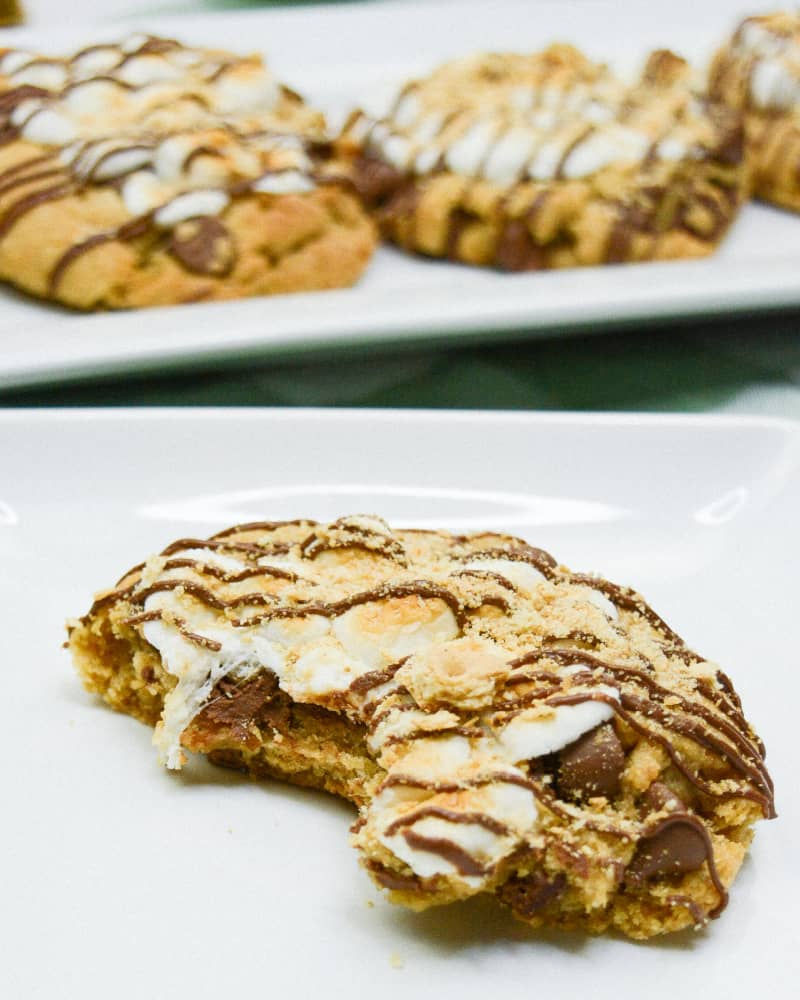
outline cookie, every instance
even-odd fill
[[[92,45],[67,58],[42,57],[23,50],[0,50],[0,277],[29,293],[82,309],[148,306],[350,285],[361,275],[375,245],[372,222],[325,159],[325,119],[274,77],[257,57],[187,47],[168,39],[134,34],[119,44]]]
[[[24,20],[23,10],[18,0],[3,0],[0,3],[0,25],[7,26],[17,24]]]
[[[427,78],[406,84],[386,116],[378,120],[358,111],[348,120],[338,144],[339,152],[387,239],[412,252],[515,271],[606,263],[701,256],[715,250],[747,193],[740,114],[705,100],[694,91],[687,64],[667,51],[652,53],[638,86],[627,86],[572,47],[556,45],[534,55],[483,54],[443,65]]]
[[[768,15],[749,17],[742,22],[730,40],[715,56],[709,73],[709,92],[712,98],[744,113],[748,148],[753,164],[753,188],[755,197],[800,212],[800,13],[778,13]]]
[[[154,741],[166,766],[179,769],[189,750],[257,777],[275,777],[345,796],[359,807],[352,837],[367,871],[394,901],[417,909],[489,892],[526,923],[601,932],[612,928],[638,939],[703,923],[722,912],[758,819],[775,815],[762,744],[744,716],[731,680],[714,664],[691,650],[638,594],[597,577],[569,571],[547,553],[509,535],[392,530],[379,517],[360,515],[325,525],[303,520],[239,525],[205,540],[182,538],[128,573],[69,628],[69,646],[84,683],[114,707],[156,727]]]

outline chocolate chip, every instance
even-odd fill
[[[250,728],[254,725],[280,730],[288,724],[289,713],[274,673],[266,671],[239,685],[227,678],[218,683],[209,702],[195,718],[183,737],[184,745],[189,749],[203,751],[222,735],[226,741],[232,740],[245,746],[256,747],[260,741]]]
[[[523,877],[513,877],[498,888],[497,893],[498,898],[512,909],[517,914],[523,917],[531,917],[555,900],[564,892],[567,882],[566,875],[562,872],[552,876],[543,872],[536,872]]]
[[[709,850],[708,837],[701,832],[699,821],[684,817],[667,817],[653,834],[640,841],[635,856],[627,868],[625,880],[634,884],[663,875],[678,875],[698,869],[707,859]]]
[[[687,808],[686,804],[664,783],[656,781],[648,788],[643,797],[643,801],[649,814],[665,810],[671,812],[685,812]]]
[[[579,799],[602,795],[611,800],[619,792],[621,776],[625,766],[625,757],[623,748],[612,726],[606,723],[585,734],[558,754],[558,767],[556,779],[559,796],[569,799]]]
[[[499,236],[495,253],[495,262],[499,268],[511,271],[528,271],[541,269],[544,265],[544,257],[542,249],[534,243],[528,228],[524,223],[518,220],[512,220],[506,224]]]
[[[179,260],[186,269],[195,273],[213,275],[222,277],[229,273],[235,261],[235,247],[230,233],[221,221],[212,216],[205,216],[187,220],[178,224],[173,231],[168,246],[168,251]]]
[[[358,193],[365,202],[372,204],[384,201],[402,185],[405,179],[405,175],[390,165],[371,157],[363,156],[356,159],[353,164],[353,183]]]

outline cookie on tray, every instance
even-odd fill
[[[373,226],[350,191],[325,158],[325,124],[322,116],[275,78],[258,57],[187,47],[169,39],[135,34],[119,44],[92,45],[66,58],[45,57],[23,50],[0,50],[0,277],[31,294],[83,309],[155,305],[344,286],[353,283],[365,268],[374,246]]]
[[[69,646],[84,683],[114,707],[156,727],[154,741],[167,767],[180,768],[189,750],[257,777],[276,777],[344,796],[359,807],[352,837],[366,869],[394,901],[417,909],[489,892],[526,923],[600,932],[613,927],[637,939],[702,924],[722,911],[758,819],[775,815],[762,743],[746,720],[733,684],[715,664],[689,649],[638,593],[598,577],[570,571],[547,553],[507,534],[393,530],[377,516],[358,515],[325,524],[304,520],[239,525],[207,539],[183,538],[130,571],[69,628]]]
[[[516,271],[618,262],[703,256],[715,250],[747,194],[740,114],[698,97],[687,63],[665,50],[651,54],[638,85],[630,87],[568,45],[555,45],[534,55],[482,54],[443,65],[426,78],[405,84],[385,118],[374,118],[360,110],[351,116],[338,143],[341,155],[387,238],[412,252]]]
[[[709,92],[712,97],[744,112],[748,147],[753,165],[753,184],[755,197],[800,212],[800,13],[789,12],[750,17],[742,22],[730,40],[715,56],[710,70]]]

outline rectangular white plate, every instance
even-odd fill
[[[373,997],[385,1000],[435,996],[474,1000],[532,997],[618,999],[793,997],[800,970],[796,935],[797,863],[797,567],[800,562],[800,424],[751,418],[600,417],[369,411],[0,411],[0,599],[4,672],[2,824],[3,944],[0,995],[10,998],[110,998]],[[196,760],[179,776],[158,768],[147,729],[84,693],[61,646],[64,619],[86,612],[93,592],[112,583],[125,569],[177,537],[207,534],[234,522],[305,515],[322,519],[356,511],[377,511],[397,525],[500,529],[518,533],[572,565],[637,586],[691,645],[725,665],[768,748],[781,818],[761,825],[726,912],[706,930],[643,946],[616,939],[530,933],[487,900],[413,914],[387,904],[374,889],[347,842],[352,809],[322,794],[244,779]]]
[[[596,268],[557,273],[510,275],[409,257],[387,248],[380,250],[356,289],[226,303],[161,308],[142,313],[77,316],[0,289],[0,387],[22,386],[105,374],[214,364],[251,357],[283,356],[342,347],[496,338],[524,330],[529,336],[606,328],[645,319],[661,320],[695,315],[726,314],[800,304],[800,283],[796,263],[800,250],[800,218],[763,206],[748,206],[716,257],[703,261]],[[0,33],[0,43],[64,50],[100,36],[111,38],[138,27],[195,42],[263,51],[279,73],[335,118],[366,94],[386,93],[411,74],[427,71],[442,59],[480,49],[534,49],[555,40],[568,40],[628,71],[641,65],[648,50],[665,45],[702,60],[729,30],[741,12],[738,1],[706,0],[699,19],[696,0],[680,0],[656,6],[636,0],[505,0],[501,3],[363,4],[183,17],[141,18],[136,24],[75,26]]]

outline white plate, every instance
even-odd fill
[[[771,420],[369,411],[138,411],[0,412],[0,606],[3,610],[4,740],[0,847],[4,917],[0,995],[7,997],[217,1000],[236,997],[525,998],[749,998],[755,991],[774,1000],[796,996],[798,974],[797,917],[797,567],[800,560],[800,425]],[[397,524],[516,531],[578,568],[603,570],[610,578],[638,586],[690,643],[731,671],[750,717],[767,742],[781,819],[761,825],[726,912],[707,930],[644,946],[617,939],[530,933],[486,900],[413,914],[388,905],[372,887],[347,842],[352,809],[322,794],[249,781],[195,760],[180,776],[158,769],[146,727],[111,711],[83,691],[61,647],[64,619],[86,611],[93,592],[175,537],[205,534],[236,521],[304,515],[327,518],[359,510],[378,511]]]
[[[493,338],[524,330],[532,335],[613,326],[637,320],[738,312],[800,304],[800,284],[796,264],[800,249],[800,219],[763,206],[749,206],[717,255],[711,260],[587,269],[560,273],[508,275],[405,256],[391,249],[381,249],[356,289],[226,303],[161,308],[142,314],[78,316],[0,290],[0,388],[105,374],[182,367],[340,347]],[[693,58],[702,59],[730,29],[742,10],[739,0],[704,0],[702,20],[697,17],[697,0],[675,0],[657,7],[634,0],[509,0],[493,3],[373,4],[140,19],[139,27],[197,42],[263,50],[277,71],[335,117],[365,94],[372,96],[448,57],[478,49],[535,48],[557,39],[572,40],[594,56],[629,70],[652,48],[669,45]],[[6,33],[7,43],[65,50],[101,35],[112,38],[132,27],[129,21],[122,27],[88,26]],[[747,11],[765,6],[754,1]]]

